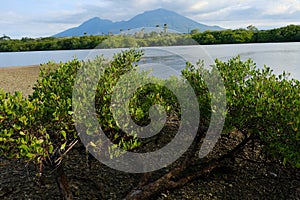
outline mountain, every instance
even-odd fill
[[[158,9],[154,10],[148,11],[138,15],[127,21],[114,22],[107,20],[101,19],[97,17],[90,19],[79,26],[74,28],[72,28],[57,34],[53,37],[81,36],[85,34],[90,35],[96,35],[107,34],[110,32],[116,34],[120,33],[120,30],[136,29],[140,29],[146,27],[152,27],[153,30],[158,24],[160,28],[163,28],[164,24],[167,24],[169,31],[174,32],[186,33],[194,29],[199,29],[200,31],[211,30],[222,30],[223,28],[216,26],[210,26],[199,23],[188,18],[178,14],[175,12],[164,9]]]
[[[58,34],[54,35],[54,37],[58,37],[75,36],[81,36],[85,34],[85,33],[89,35],[99,35],[103,33],[101,32],[107,32],[106,30],[107,28],[105,27],[110,27],[114,24],[112,21],[108,20],[104,20],[97,17],[93,17],[95,18],[90,19],[79,26],[74,28],[71,28]]]

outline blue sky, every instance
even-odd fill
[[[248,25],[252,24],[260,29],[264,29],[278,27],[290,24],[300,24],[300,0],[175,0],[88,0],[84,1],[74,0],[9,0],[2,4],[0,8],[0,35],[5,34],[13,38],[30,37],[42,37],[49,36],[78,25],[92,17],[98,17],[115,21],[127,20],[138,14],[142,13],[147,10],[151,10],[159,8],[163,8],[171,10],[188,17],[196,21],[209,25],[218,25],[227,28],[244,28]]]

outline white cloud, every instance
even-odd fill
[[[193,4],[190,8],[191,10],[195,10],[198,11],[196,10],[200,11],[199,10],[204,8],[204,7],[208,5],[208,2],[206,2],[202,1],[204,2],[200,2]]]
[[[266,10],[266,14],[271,15],[276,15],[280,14],[285,15],[294,14],[292,13],[296,12],[300,10],[300,1],[298,0],[281,0],[277,1],[269,1],[266,5],[267,9]]]
[[[71,1],[67,0],[54,1],[46,0],[41,1],[35,0],[11,0],[0,6],[0,30],[0,34],[16,35],[17,37],[24,36],[36,37],[41,36],[49,36],[64,30],[78,25],[92,17],[99,17],[115,21],[126,20],[145,11],[160,8],[169,9],[202,23],[210,25],[220,25],[226,28],[235,28],[244,27],[248,24],[253,24],[261,28],[268,27],[276,27],[286,25],[291,23],[300,24],[300,0],[226,0],[146,0],[95,0],[83,1],[75,0]]]
[[[18,23],[20,21],[24,20],[24,18],[20,15],[19,15],[16,13],[12,11],[7,11],[9,12],[1,12],[0,15],[0,24],[2,25],[6,25]]]

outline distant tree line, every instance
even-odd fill
[[[166,34],[164,33],[162,34],[154,32],[148,34],[144,34],[140,32],[139,32],[134,35],[118,35],[111,37],[104,41],[99,45],[99,48],[128,48],[133,47],[166,46],[173,46],[188,45],[192,45],[199,44],[194,40],[192,39],[190,35],[177,34],[171,33]]]
[[[30,38],[25,37],[19,40],[15,39],[11,39],[7,36],[0,38],[0,51],[3,52],[8,52],[29,51],[33,51],[56,50],[62,50],[85,49],[92,49],[94,48],[104,40],[108,37],[106,36],[93,36],[71,37],[60,38],[52,37],[40,38],[36,39]]]
[[[79,37],[68,37],[60,38],[52,37],[33,39],[32,38],[12,39],[8,36],[0,37],[0,52],[31,51],[56,50],[90,49],[95,49],[99,44],[101,48],[116,48],[135,47],[158,46],[192,45],[197,44],[207,45],[208,44],[222,44],[245,43],[285,42],[300,42],[300,25],[290,25],[285,27],[269,30],[258,30],[255,26],[251,25],[244,29],[213,31],[200,32],[197,29],[191,30],[191,34],[183,34],[167,33],[167,24],[164,24],[164,32],[157,32],[145,33],[144,29],[133,34],[125,34],[105,36],[86,35]]]
[[[206,31],[202,33],[195,31],[192,32],[192,38],[200,44],[223,44],[244,43],[255,43],[278,42],[300,42],[300,25],[291,25],[284,27],[268,30],[258,30],[255,26],[251,25],[244,29],[231,30],[213,31]]]
[[[3,52],[34,51],[55,50],[67,50],[80,49],[109,48],[125,48],[136,47],[159,46],[191,45],[197,44],[191,37],[191,35],[178,34],[162,32],[159,33],[154,31],[150,33],[144,33],[144,29],[140,29],[142,30],[133,34],[127,34],[104,36],[91,36],[71,37],[59,38],[51,37],[34,39],[30,38],[23,38],[20,40],[12,39],[8,39],[7,35],[4,40],[0,38],[0,51]]]

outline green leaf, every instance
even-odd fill
[[[49,148],[49,153],[52,154],[53,152],[53,145],[50,145]]]
[[[69,116],[70,115],[73,115],[75,113],[72,111],[68,111]]]
[[[97,145],[93,142],[88,143],[93,147],[97,147]]]
[[[64,139],[68,138],[66,136],[66,132],[65,131],[61,131],[61,133]]]
[[[14,129],[19,131],[20,129],[21,131],[21,126],[17,125],[19,124],[14,124],[13,127]]]
[[[31,158],[35,157],[35,154],[29,153],[27,153],[26,156],[27,157],[31,159]]]
[[[65,143],[61,145],[60,150],[64,150],[66,146],[67,143]]]
[[[25,136],[25,133],[22,131],[20,131],[19,134],[23,136]]]

